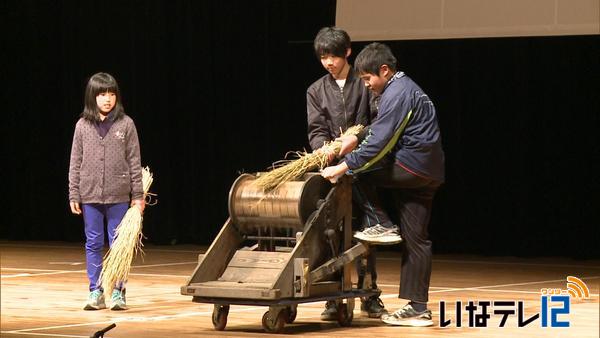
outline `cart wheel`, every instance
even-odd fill
[[[278,333],[282,332],[284,326],[287,319],[289,318],[288,311],[284,309],[284,310],[280,311],[276,318],[271,318],[273,312],[269,311],[265,312],[262,318],[262,324],[265,331],[271,333]]]
[[[297,314],[297,305],[292,305],[294,306],[291,306],[286,309],[288,314],[286,321],[286,323],[290,324],[294,322],[296,318]]]
[[[212,318],[212,322],[215,329],[215,330],[220,331],[224,330],[225,327],[227,323],[227,318],[230,306],[229,305],[225,305],[215,304],[214,306]]]
[[[338,307],[337,312],[338,316],[337,320],[340,326],[346,327],[351,325],[353,318],[353,313],[349,313],[347,304],[340,304]]]

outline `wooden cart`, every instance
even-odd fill
[[[265,194],[251,182],[258,176],[244,173],[234,182],[229,195],[229,218],[205,254],[200,256],[198,265],[185,285],[181,287],[181,294],[192,296],[194,302],[214,304],[212,319],[215,330],[223,330],[226,325],[230,305],[260,305],[269,307],[262,319],[263,328],[268,332],[281,332],[286,323],[292,323],[297,315],[297,304],[322,300],[335,300],[338,312],[338,323],[345,327],[352,323],[355,298],[379,295],[380,290],[365,290],[352,287],[351,277],[352,261],[366,253],[367,247],[360,243],[352,247],[351,210],[351,180],[348,176],[333,185],[316,173],[308,173],[299,180],[286,183],[271,193]]]

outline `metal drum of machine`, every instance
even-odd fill
[[[303,176],[300,180],[287,182],[273,191],[266,193],[253,183],[257,176],[246,174],[241,175],[234,183],[229,194],[229,213],[234,224],[243,231],[263,227],[286,229],[292,228],[297,231],[302,231],[309,217],[318,207],[319,200],[323,200],[333,186],[319,174],[311,173]]]

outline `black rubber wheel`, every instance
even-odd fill
[[[282,333],[285,323],[289,319],[288,310],[282,310],[276,318],[271,318],[271,312],[269,311],[265,312],[262,318],[262,324],[265,331],[269,333]]]
[[[348,309],[347,304],[342,304],[338,305],[337,312],[338,316],[337,320],[339,325],[343,327],[346,327],[351,325],[353,318],[353,313],[348,313]]]
[[[212,322],[215,329],[215,330],[220,331],[224,330],[226,326],[227,322],[227,318],[230,306],[228,305],[223,305],[215,304],[214,306],[212,318]]]

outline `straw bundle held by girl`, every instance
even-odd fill
[[[143,218],[141,212],[135,205],[129,208],[115,232],[115,238],[111,247],[104,258],[103,267],[100,277],[102,287],[104,288],[105,292],[110,293],[117,283],[126,281],[130,270],[132,261],[138,251],[143,253],[142,248],[142,222]],[[152,172],[146,167],[142,169],[142,183],[145,197],[153,181]]]
[[[325,144],[322,148],[311,153],[303,152],[295,152],[298,159],[286,161],[280,161],[274,164],[274,169],[257,177],[257,179],[252,183],[259,187],[266,193],[276,189],[286,182],[300,178],[302,175],[311,170],[324,168],[328,163],[328,152],[339,153],[342,142],[334,140]],[[359,124],[348,128],[341,136],[355,135],[359,134],[365,127]],[[282,165],[279,163],[287,163]]]

